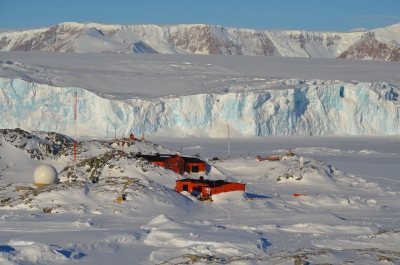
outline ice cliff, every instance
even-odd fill
[[[245,135],[256,135],[260,136],[282,134],[321,135],[344,133],[361,135],[370,134],[399,134],[400,130],[399,122],[400,110],[398,99],[399,87],[388,83],[352,83],[293,80],[289,80],[279,89],[262,89],[252,88],[240,89],[222,94],[203,94],[165,97],[156,99],[133,99],[122,101],[108,99],[84,89],[71,87],[63,88],[27,82],[17,79],[0,79],[0,128],[12,128],[19,127],[26,130],[39,130],[60,132],[71,135],[73,131],[73,102],[74,92],[78,91],[78,134],[83,135],[94,134],[105,135],[108,126],[109,133],[113,134],[116,125],[118,135],[132,132],[136,135],[140,134],[143,120],[145,133],[169,132],[178,137],[202,132],[214,137],[220,136],[221,128],[229,123],[236,132]]]

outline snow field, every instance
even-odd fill
[[[345,173],[322,161],[315,161],[305,155],[303,170],[299,165],[299,157],[281,154],[281,161],[259,161],[251,157],[242,157],[210,162],[210,170],[205,176],[209,178],[225,179],[247,183],[246,193],[234,192],[217,195],[212,203],[201,202],[187,194],[180,194],[172,190],[179,175],[134,158],[131,153],[169,152],[164,147],[148,142],[136,142],[125,149],[127,156],[121,156],[119,142],[107,146],[103,140],[80,140],[78,161],[87,161],[92,157],[102,158],[107,151],[112,158],[99,167],[81,163],[78,167],[78,180],[72,183],[66,175],[65,164],[71,158],[70,145],[57,160],[53,154],[42,151],[43,160],[32,159],[29,152],[20,143],[31,142],[28,146],[38,148],[34,142],[46,141],[52,147],[61,138],[53,136],[53,140],[44,140],[52,133],[36,132],[37,138],[29,138],[32,133],[10,130],[1,136],[1,163],[5,153],[10,157],[0,179],[0,198],[11,198],[1,204],[2,236],[0,258],[4,260],[4,264],[61,264],[67,262],[86,264],[109,264],[111,256],[136,264],[158,264],[169,260],[170,264],[191,260],[203,265],[210,261],[223,264],[229,261],[233,264],[264,264],[269,261],[278,264],[292,264],[298,256],[310,262],[353,261],[376,262],[382,255],[398,263],[400,257],[397,253],[399,209],[397,204],[386,205],[387,200],[397,200],[400,192],[391,192],[385,187]],[[59,171],[61,183],[25,192],[13,192],[16,185],[31,185],[33,174],[30,170],[40,163],[52,163]],[[87,181],[91,174],[87,169],[99,171],[98,182]],[[126,200],[121,203],[116,202],[117,193],[126,193]],[[301,180],[282,176],[289,174],[304,173]],[[21,158],[27,167],[21,167],[18,160],[12,161],[13,157]],[[367,253],[364,248],[373,248],[380,247]],[[304,196],[294,197],[294,193],[308,194]],[[189,177],[199,178],[199,174],[194,174]],[[199,145],[194,151],[202,149],[203,145]],[[360,152],[347,152],[351,156]],[[364,155],[376,155],[376,151]]]

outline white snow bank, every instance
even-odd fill
[[[233,191],[229,192],[225,192],[217,194],[212,195],[212,198],[213,202],[218,203],[232,202],[244,200],[245,198],[245,192],[241,191]]]

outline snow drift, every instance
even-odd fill
[[[372,134],[396,134],[400,133],[399,120],[400,113],[398,98],[399,90],[397,86],[385,82],[369,83],[343,83],[336,81],[307,81],[295,79],[284,81],[282,89],[259,89],[251,87],[228,89],[222,95],[213,93],[182,96],[174,96],[150,99],[111,100],[81,88],[67,87],[62,88],[27,82],[17,79],[0,79],[0,128],[19,127],[26,130],[38,130],[62,132],[68,134],[73,133],[73,102],[74,92],[78,91],[78,134],[85,135],[91,133],[104,135],[108,124],[112,132],[116,126],[116,132],[140,134],[143,121],[145,133],[169,132],[175,136],[205,133],[212,137],[225,136],[225,125],[223,134],[219,134],[221,125],[230,124],[238,134],[260,136],[282,134],[321,135],[345,133],[361,135]],[[285,89],[285,85],[291,86]]]

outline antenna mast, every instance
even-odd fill
[[[77,118],[77,91],[75,91],[74,96],[74,179],[75,181],[77,177],[76,172],[77,148],[76,132]]]

